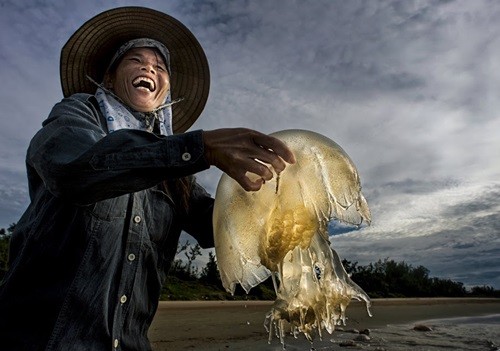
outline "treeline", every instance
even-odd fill
[[[467,289],[461,282],[429,276],[429,270],[422,266],[414,267],[408,263],[385,259],[364,266],[354,262],[343,260],[342,262],[347,272],[351,275],[351,279],[356,282],[371,298],[411,297],[495,297],[500,298],[500,290],[496,290],[490,286],[477,286]],[[275,294],[271,279],[253,288],[248,296],[238,284],[234,297],[226,292],[222,286],[214,254],[210,251],[207,264],[202,268],[198,268],[196,261],[202,254],[199,244],[192,245],[188,242],[178,247],[177,257],[174,261],[161,294],[161,300],[217,300],[242,299],[275,300]],[[6,229],[0,229],[0,281],[4,276],[7,270],[8,248],[11,235],[15,227],[14,223]]]
[[[415,267],[404,262],[397,262],[393,260],[385,259],[363,266],[347,260],[342,261],[343,266],[350,275],[352,280],[358,284],[371,298],[418,297],[495,297],[500,298],[500,290],[496,290],[490,286],[477,286],[467,289],[463,283],[441,278],[429,277],[430,270],[422,266]],[[234,297],[224,291],[217,268],[215,256],[210,252],[207,265],[199,272],[193,263],[197,256],[202,255],[199,245],[191,246],[187,242],[186,245],[179,248],[177,259],[175,260],[162,296],[163,299],[190,299],[188,295],[196,295],[201,299],[238,299],[242,298],[257,299],[276,299],[271,279],[252,289],[248,297],[239,285]],[[184,255],[187,260],[180,259]]]
[[[463,283],[447,279],[433,277],[429,277],[429,270],[422,266],[414,267],[408,263],[385,259],[365,266],[361,266],[356,262],[351,262],[344,259],[342,262],[347,272],[351,275],[351,279],[357,283],[371,298],[412,297],[500,297],[500,290],[496,290],[490,286],[475,286],[467,290]]]

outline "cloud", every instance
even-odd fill
[[[321,131],[340,143],[359,165],[364,181],[377,186],[391,180],[401,181],[408,178],[436,181],[442,178],[497,178],[500,168],[489,163],[494,145],[498,145],[494,131],[499,125],[495,100],[484,101],[485,95],[491,95],[493,82],[489,79],[479,80],[482,75],[475,62],[489,63],[495,56],[495,42],[482,39],[484,31],[483,21],[493,18],[490,12],[466,3],[429,1],[404,5],[394,0],[361,5],[355,2],[319,2],[305,6],[285,6],[248,3],[244,6],[226,7],[219,2],[211,2],[205,18],[200,20],[209,58],[218,63],[213,70],[214,82],[207,110],[197,126],[208,128],[243,125],[266,131],[288,128],[303,128]],[[465,41],[456,35],[457,31],[476,38]],[[470,56],[480,50],[487,56]],[[491,172],[484,172],[485,163]]]
[[[492,0],[410,1],[401,0],[353,1],[220,1],[154,1],[137,1],[134,5],[151,7],[171,14],[189,27],[205,49],[211,68],[211,91],[205,111],[192,128],[250,127],[268,133],[283,129],[296,128],[318,131],[339,143],[355,162],[360,173],[364,192],[374,215],[372,227],[333,238],[334,244],[357,259],[367,261],[388,257],[409,260],[414,264],[429,263],[432,273],[448,274],[471,281],[487,281],[499,267],[494,258],[499,247],[497,217],[500,210],[496,204],[500,166],[498,160],[500,120],[499,112],[500,71],[497,66],[500,53],[500,4]],[[18,220],[28,199],[23,157],[30,139],[61,95],[58,71],[60,47],[81,24],[103,10],[125,5],[122,1],[79,1],[53,2],[21,0],[0,2],[0,78],[3,83],[0,95],[0,228]],[[212,169],[197,176],[211,194],[215,194],[220,171]]]
[[[497,200],[500,195],[500,183],[494,183],[482,188],[475,186],[452,186],[439,189],[430,196],[427,187],[418,193],[409,192],[406,201],[394,202],[391,207],[381,211],[378,225],[355,232],[331,238],[332,245],[339,253],[341,257],[364,264],[385,258],[405,261],[414,265],[422,265],[430,269],[432,275],[465,282],[470,285],[487,285],[500,286],[500,274],[492,278],[491,273],[499,270],[497,262],[500,252],[500,217],[500,205]],[[372,215],[376,219],[378,210]],[[423,199],[421,194],[425,194]]]

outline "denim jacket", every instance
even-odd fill
[[[209,167],[204,157],[201,130],[167,137],[137,130],[120,130],[107,135],[105,121],[92,95],[76,94],[55,105],[43,127],[34,137],[29,147],[26,160],[31,203],[17,225],[11,240],[10,269],[0,286],[0,350],[150,350],[147,332],[157,307],[161,286],[175,254],[181,229],[194,236],[202,247],[213,247],[212,216],[213,200],[198,184],[194,184],[187,212],[177,210],[174,199],[161,186],[162,180],[190,175]]]

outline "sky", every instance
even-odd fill
[[[182,22],[195,34],[206,53],[211,68],[211,91],[205,110],[191,130],[228,127],[248,127],[267,133],[294,128],[316,131],[339,143],[358,167],[365,196],[372,211],[372,226],[331,237],[332,245],[341,257],[364,264],[387,258],[427,267],[431,276],[460,281],[467,285],[488,285],[500,288],[500,32],[500,2],[492,0],[365,0],[299,0],[206,1],[190,0],[112,1],[92,0],[86,1],[0,0],[0,158],[0,228],[17,221],[29,203],[24,159],[27,146],[54,104],[62,98],[58,71],[60,50],[72,33],[87,20],[104,10],[127,5],[144,6],[168,13]],[[221,172],[212,168],[199,174],[197,179],[214,195]]]

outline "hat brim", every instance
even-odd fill
[[[210,76],[207,58],[200,44],[191,32],[180,22],[167,14],[151,9],[140,7],[121,7],[104,12],[90,19],[73,34],[61,51],[60,68],[61,83],[64,96],[67,97],[75,93],[84,93],[95,94],[96,86],[85,76],[89,76],[100,83],[110,60],[121,45],[130,40],[145,37],[157,40],[165,45],[170,53],[170,62],[172,74],[170,78],[172,100],[183,98],[181,102],[172,105],[174,133],[185,132],[199,117],[207,101],[210,83]]]

